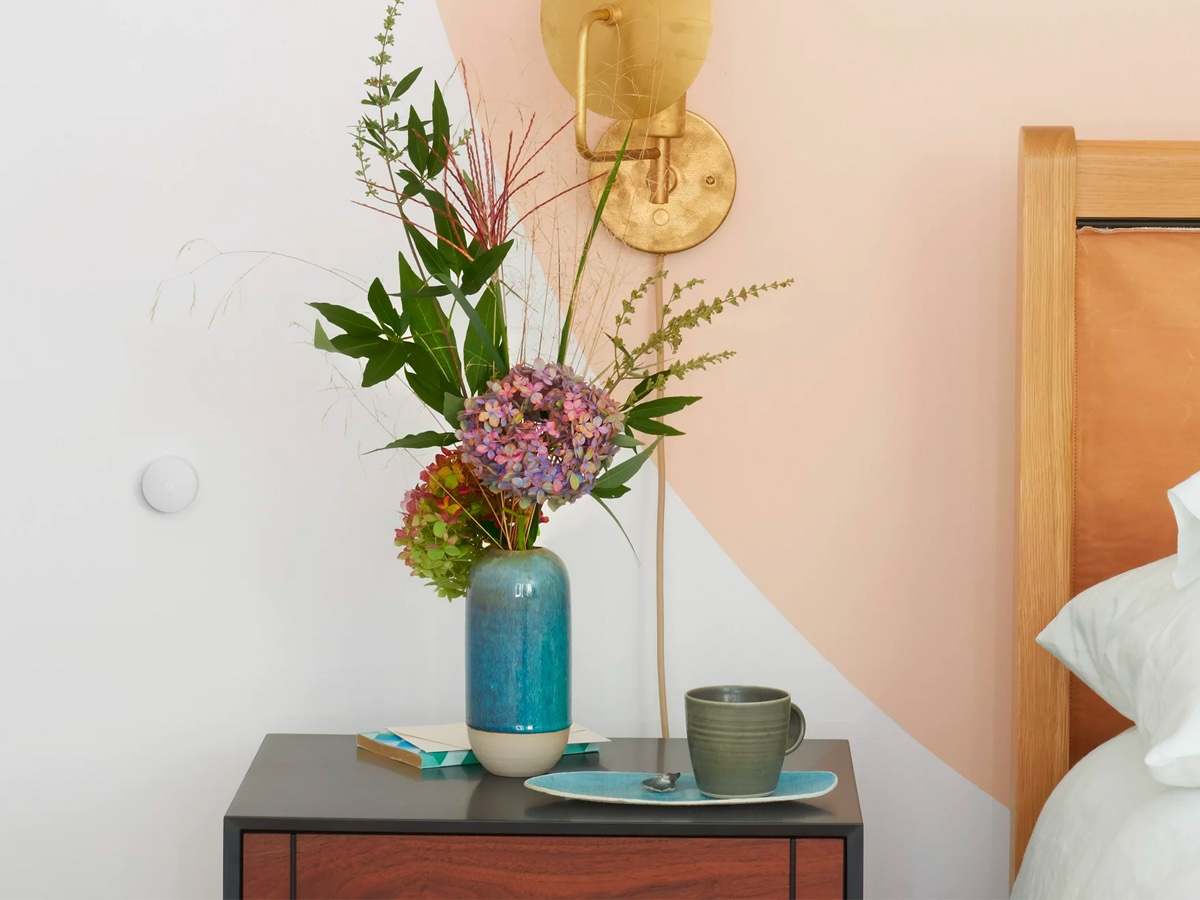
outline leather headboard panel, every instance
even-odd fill
[[[1119,573],[1175,553],[1177,530],[1165,491],[1200,470],[1200,231],[1082,229],[1077,236],[1076,274],[1075,479],[1072,557],[1072,596]],[[1071,763],[1131,724],[1072,677],[1070,725]]]

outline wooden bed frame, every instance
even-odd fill
[[[1019,153],[1019,394],[1018,567],[1015,618],[1015,800],[1013,808],[1013,874],[1017,871],[1036,820],[1049,794],[1076,760],[1129,724],[1035,644],[1035,637],[1082,585],[1076,573],[1077,495],[1076,252],[1079,226],[1093,222],[1200,227],[1200,143],[1077,141],[1070,127],[1022,128]],[[1141,564],[1174,552],[1173,545],[1163,548],[1163,524],[1155,520],[1156,537],[1139,550]],[[1153,479],[1155,492],[1200,468],[1200,463],[1179,478],[1179,457]],[[1163,494],[1161,515],[1171,516]]]

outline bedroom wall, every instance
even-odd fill
[[[124,0],[57,8],[27,4],[9,13],[0,41],[5,196],[0,218],[7,341],[0,363],[7,427],[0,448],[0,692],[8,719],[0,747],[0,896],[214,896],[219,890],[220,818],[264,731],[340,731],[461,717],[461,607],[430,599],[394,560],[389,531],[417,461],[358,455],[387,431],[426,424],[403,393],[356,396],[308,341],[307,299],[353,302],[356,291],[332,273],[291,259],[228,254],[166,284],[149,319],[159,282],[198,267],[212,250],[271,250],[367,278],[391,269],[396,235],[389,222],[357,208],[347,134],[384,4],[214,0],[199,6]],[[667,584],[672,724],[680,734],[685,687],[725,679],[789,686],[809,714],[812,735],[852,739],[867,823],[867,892],[874,897],[999,897],[1006,892],[1013,428],[1015,136],[1021,123],[1074,123],[1083,137],[1200,138],[1200,83],[1189,68],[1200,12],[1192,3],[1097,0],[803,4],[717,2],[713,46],[690,103],[725,133],[740,168],[738,201],[722,233],[670,265],[715,287],[792,274],[798,287],[727,317],[710,338],[742,355],[693,387],[705,396],[671,450]],[[575,573],[577,719],[611,735],[655,735],[652,567],[638,566],[607,519],[582,506],[557,517],[546,537]],[[533,110],[552,122],[566,106],[539,47],[536,0],[408,0],[394,55],[445,80],[464,55],[499,120]],[[148,511],[135,491],[141,467],[168,451],[192,458],[202,481],[195,506],[173,518]],[[652,559],[654,473],[645,472],[621,512],[642,560]],[[636,265],[606,244],[606,263]]]

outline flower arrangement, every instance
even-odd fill
[[[565,364],[573,321],[587,302],[582,287],[587,258],[624,146],[610,172],[579,257],[553,360],[511,358],[508,307],[532,308],[504,276],[515,228],[543,202],[516,218],[512,198],[544,174],[536,168],[539,155],[562,128],[534,147],[532,118],[523,134],[508,135],[502,166],[473,114],[460,134],[453,133],[440,85],[434,84],[428,114],[410,105],[405,117],[393,109],[419,80],[419,67],[397,80],[387,72],[399,2],[389,4],[363,103],[371,109],[353,129],[358,179],[366,186],[364,205],[400,220],[406,245],[398,255],[398,289],[389,291],[377,277],[367,291],[368,312],[327,303],[310,303],[337,333],[330,337],[319,319],[313,336],[317,348],[363,360],[363,388],[398,377],[447,427],[405,436],[380,449],[441,449],[404,499],[403,526],[394,532],[401,559],[444,598],[464,595],[471,566],[485,548],[532,549],[548,512],[589,496],[603,505],[629,491],[628,483],[663,438],[683,433],[661,420],[701,399],[695,396],[662,396],[667,383],[733,357],[730,351],[683,358],[678,355],[685,332],[752,297],[788,286],[792,279],[749,286],[674,312],[700,280],[673,285],[659,327],[631,347],[621,330],[631,328],[638,305],[661,272],[642,282],[621,305],[610,336],[613,361],[589,379]],[[371,176],[373,163],[387,172],[381,180]]]

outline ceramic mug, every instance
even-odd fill
[[[805,717],[786,691],[774,688],[743,685],[719,685],[690,689],[685,695],[688,746],[697,787],[706,796],[722,799],[768,796],[776,789],[785,756],[800,747],[805,731]]]

